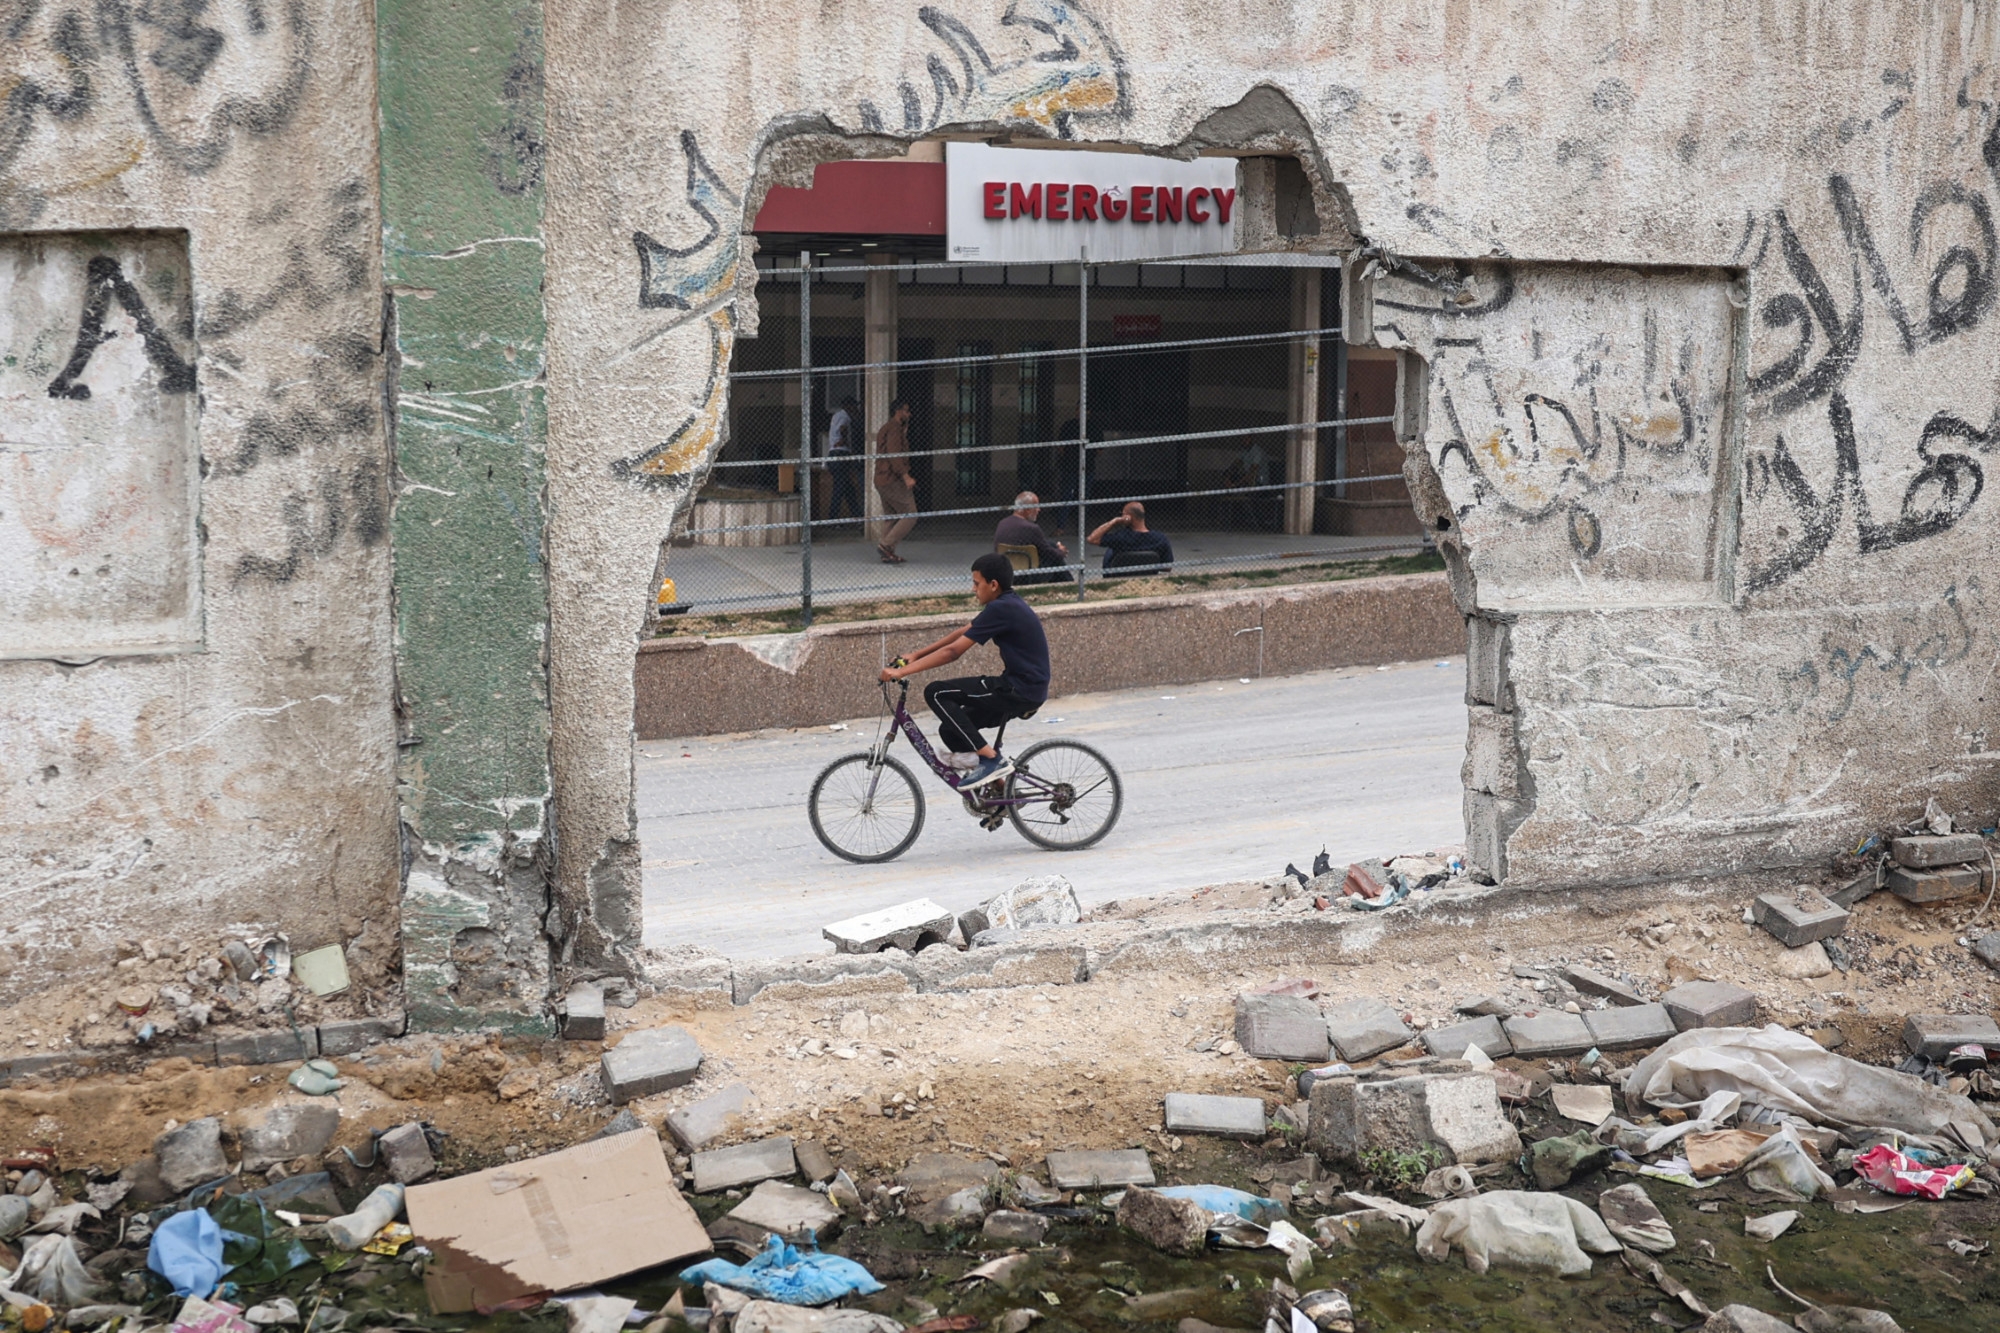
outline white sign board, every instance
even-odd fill
[[[1201,158],[1188,162],[1136,154],[1008,148],[954,142],[946,144],[948,256],[951,260],[1010,263],[1075,262],[1084,251],[1090,261],[1127,261],[1229,253],[1236,249],[1237,161],[1233,158]]]

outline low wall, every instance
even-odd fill
[[[1050,640],[1054,696],[1259,675],[1268,676],[1464,653],[1467,634],[1442,572],[1215,593],[1185,594],[1039,608]],[[875,674],[889,658],[934,641],[970,616],[960,613],[818,626],[803,633],[708,639],[659,639],[640,645],[635,670],[635,726],[642,740],[821,724],[870,714],[879,708]],[[998,653],[988,644],[961,658],[955,674],[998,674]]]

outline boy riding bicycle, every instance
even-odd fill
[[[926,703],[941,722],[939,739],[948,751],[975,755],[977,762],[960,785],[967,790],[1007,778],[1014,766],[980,735],[979,730],[1033,714],[1047,698],[1051,667],[1046,637],[1037,613],[1013,590],[1013,568],[1006,556],[990,553],[977,557],[971,564],[973,592],[982,609],[971,624],[908,656],[908,662],[883,668],[878,679],[888,683],[953,662],[976,644],[995,643],[1004,668],[1000,676],[955,678],[932,682],[924,691]]]

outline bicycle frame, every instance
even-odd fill
[[[990,812],[1052,800],[1056,794],[1054,788],[1028,772],[1016,769],[1009,795],[993,798],[974,797],[960,787],[962,775],[938,756],[907,707],[908,681],[901,681],[898,697],[890,704],[886,682],[882,686],[885,703],[891,710],[891,728],[880,736],[871,748],[870,768],[877,776],[899,729],[925,763],[945,784]],[[867,799],[873,800],[875,779],[871,778]],[[1024,786],[1030,790],[1019,791]]]

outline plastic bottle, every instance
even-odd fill
[[[345,1251],[356,1251],[385,1226],[397,1219],[403,1211],[405,1199],[404,1185],[390,1182],[379,1187],[363,1200],[355,1212],[332,1220],[326,1224],[327,1235],[334,1245]]]

